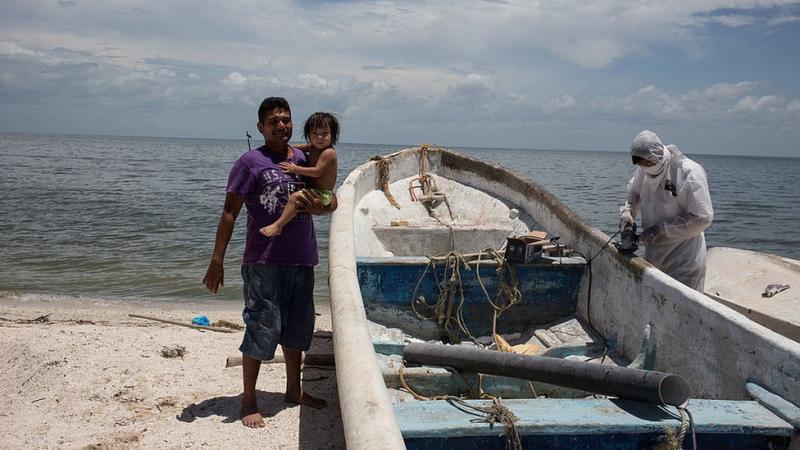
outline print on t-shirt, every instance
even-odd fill
[[[262,206],[270,215],[275,214],[278,207],[283,208],[288,200],[288,195],[305,187],[305,182],[297,181],[294,175],[290,175],[275,169],[265,169],[260,174],[262,188],[259,197],[259,201]]]

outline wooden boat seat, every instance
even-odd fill
[[[458,224],[448,228],[436,223],[425,224],[392,225],[386,226],[379,225],[373,226],[372,230],[385,250],[396,256],[427,255],[439,255],[449,253],[453,248],[453,237],[455,237],[455,250],[461,253],[473,253],[492,248],[498,249],[504,246],[507,238],[514,230],[510,227],[502,227],[472,224]]]

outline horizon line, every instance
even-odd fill
[[[246,138],[222,137],[199,137],[156,135],[124,135],[81,133],[50,133],[23,131],[4,131],[0,130],[0,134],[32,135],[47,136],[73,136],[92,137],[123,138],[168,139],[205,140],[235,141],[239,140],[246,141]],[[462,149],[528,151],[573,152],[597,152],[626,154],[628,150],[588,149],[554,148],[532,148],[510,147],[489,147],[454,145],[446,145],[428,144],[436,147]],[[691,155],[708,156],[723,156],[749,158],[800,159],[800,156],[779,155],[769,154],[750,155],[742,154],[704,153],[691,153]],[[423,144],[368,143],[356,142],[341,142],[338,144],[353,145],[361,145],[388,146],[406,148],[417,147]],[[300,141],[292,141],[289,143],[296,143]]]

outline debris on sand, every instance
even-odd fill
[[[186,353],[187,353],[185,347],[180,345],[175,345],[171,347],[163,346],[161,351],[161,355],[166,358],[174,358],[178,357],[183,358]]]
[[[234,330],[244,330],[244,326],[225,320],[219,320],[212,323],[213,328],[214,327],[218,327],[227,328]]]

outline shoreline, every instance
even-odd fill
[[[55,307],[59,309],[87,309],[111,307],[127,310],[140,310],[149,308],[160,311],[189,310],[207,311],[237,312],[241,315],[243,304],[241,293],[237,299],[223,299],[216,297],[200,299],[172,298],[168,297],[154,298],[102,297],[65,294],[33,293],[25,293],[0,290],[0,305],[8,304],[32,307]],[[330,299],[328,295],[323,296],[315,294],[315,305],[317,314],[329,315],[330,305]]]
[[[267,426],[261,429],[248,429],[240,423],[242,367],[225,368],[226,357],[238,355],[242,332],[220,333],[132,317],[128,314],[140,314],[188,324],[195,315],[206,314],[212,321],[223,320],[241,325],[241,302],[192,303],[113,300],[58,297],[29,300],[0,295],[0,344],[5,382],[0,390],[8,405],[0,414],[0,441],[10,448],[159,448],[192,447],[345,448],[336,388],[335,371],[308,366],[303,372],[304,388],[312,395],[325,399],[329,406],[321,410],[283,402],[285,366],[278,363],[263,363],[257,386],[259,405]],[[329,308],[317,304],[316,331],[331,332]],[[331,352],[332,341],[320,332],[312,344],[311,352]],[[184,347],[184,356],[163,357],[162,349],[174,349]]]

